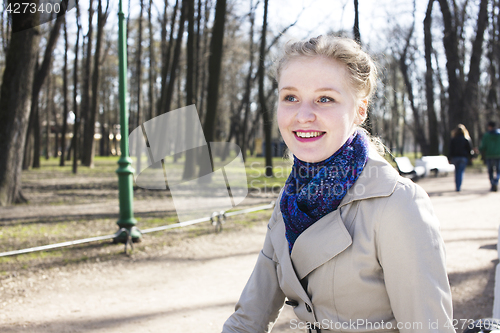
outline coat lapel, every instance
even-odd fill
[[[296,273],[299,280],[302,279],[315,269],[333,258],[350,246],[352,243],[352,239],[345,226],[340,214],[340,210],[338,209],[323,217],[308,228],[299,236],[294,244],[291,255],[291,260]]]
[[[288,244],[285,237],[284,238],[285,232],[283,218],[280,211],[277,216],[277,219],[271,230],[271,237],[275,252],[282,270],[282,274],[284,278],[280,280],[280,285],[285,294],[289,298],[295,295],[302,299],[305,303],[312,304],[306,292],[303,288],[297,276],[291,261],[288,248]]]

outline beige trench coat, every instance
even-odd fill
[[[285,228],[278,201],[269,223],[264,245],[252,274],[236,306],[235,313],[224,323],[223,332],[253,333],[270,331],[280,312],[286,299],[287,306],[293,306],[298,319],[289,323],[292,331],[302,332],[314,324],[324,332],[454,332],[451,322],[452,314],[451,294],[445,267],[445,247],[439,232],[439,223],[433,211],[429,197],[418,185],[399,176],[392,166],[376,153],[372,152],[362,174],[343,199],[338,209],[322,218],[307,229],[298,237],[290,255],[285,234]]]

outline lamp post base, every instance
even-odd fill
[[[130,228],[124,227],[120,228],[115,234],[115,238],[114,236],[113,241],[114,244],[121,243],[127,244],[130,241],[134,243],[137,243],[142,241],[142,234],[138,228],[134,226],[135,227],[128,227]]]

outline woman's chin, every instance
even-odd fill
[[[321,154],[302,153],[298,153],[293,155],[303,162],[311,163],[315,163],[320,162],[326,159],[328,157],[326,157]]]

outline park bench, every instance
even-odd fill
[[[425,172],[425,167],[421,166],[414,167],[408,157],[396,157],[395,156],[394,161],[396,164],[398,171],[400,175],[411,179],[414,180],[418,180],[419,178],[424,176]]]
[[[417,159],[415,163],[417,167],[418,166],[423,166],[425,170],[424,176],[428,176],[432,172],[435,176],[442,175],[440,174],[446,175],[449,173],[454,172],[455,166],[449,163],[447,157],[443,155],[439,156],[424,156],[420,159]]]

